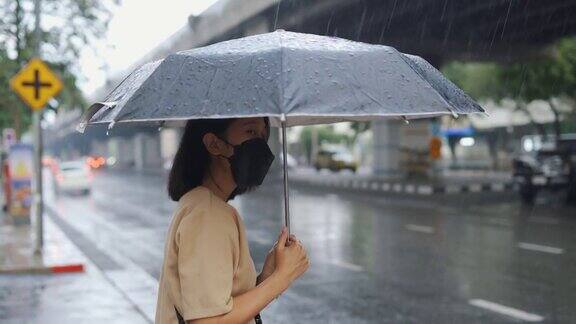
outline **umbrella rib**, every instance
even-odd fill
[[[111,118],[108,128],[111,129],[120,118],[121,114],[123,113],[124,105],[132,99],[139,89],[135,89],[128,98],[124,98],[125,94],[124,94],[116,107],[120,106],[122,107],[115,112],[114,110],[110,112]],[[141,84],[142,84],[146,81],[152,76],[154,71],[160,66],[160,64],[164,62],[164,58],[153,62],[148,63],[134,71],[129,76],[135,75],[136,80],[140,73],[146,73],[141,70],[145,66],[154,66],[154,70],[148,74]],[[127,81],[128,77],[121,82],[123,83]]]
[[[108,102],[108,100],[117,89],[131,76],[135,73],[138,68],[136,68],[119,82],[113,89],[104,99],[104,101],[96,103],[90,106],[88,110],[82,116],[80,124],[77,129],[80,133],[84,133],[85,129],[92,119],[101,109],[105,107],[104,102]],[[96,108],[95,105],[99,105]]]
[[[383,106],[382,103],[372,96],[364,89],[361,87],[357,87],[358,90],[368,98],[378,105],[382,107],[383,108],[387,108]],[[359,81],[356,75],[352,75],[352,76],[358,85]]]
[[[290,222],[289,199],[288,177],[287,162],[287,143],[286,128],[287,120],[286,116],[283,111],[283,96],[284,86],[283,82],[284,62],[284,51],[282,41],[282,36],[283,32],[279,31],[278,34],[279,44],[280,66],[280,70],[278,96],[279,94],[278,102],[278,106],[280,110],[281,118],[282,137],[283,155],[283,171],[284,193],[284,208],[285,224],[287,228],[289,235],[290,233]]]
[[[215,66],[217,65],[211,62],[202,58],[198,57],[191,56],[191,58],[195,59],[196,60],[200,61],[208,65]]]
[[[204,93],[204,98],[210,97],[210,93],[212,90],[215,78],[216,78],[216,74],[218,73],[219,67],[215,65],[213,66],[214,70],[211,77],[210,82],[208,86],[205,95]],[[203,103],[204,105],[204,102]]]
[[[176,82],[182,73],[183,67],[186,61],[184,60],[183,59],[178,69],[178,73],[177,74],[166,90],[167,91],[163,91],[162,95],[159,101],[162,104],[166,95],[166,93],[169,93],[170,91],[170,90]]]
[[[282,114],[284,113],[284,106],[283,102],[284,92],[284,50],[282,40],[282,36],[283,32],[278,32],[279,41],[280,69],[280,74],[279,78],[280,78],[279,84],[278,95],[279,95],[278,102],[279,113]]]
[[[453,108],[455,108],[439,91],[433,87],[431,83],[418,71],[414,68],[412,66],[407,60],[410,60],[404,54],[393,48],[393,49],[408,66],[424,83],[430,85],[432,90],[438,95],[447,106],[446,108],[449,112],[450,114],[454,115],[454,111]]]

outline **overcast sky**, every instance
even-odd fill
[[[187,19],[190,14],[199,14],[217,0],[155,0],[151,1],[133,0],[122,0],[122,5],[113,9],[114,15],[110,23],[107,37],[97,42],[94,49],[84,49],[80,64],[83,78],[80,79],[79,86],[87,95],[102,85],[106,78],[106,70],[104,62],[108,65],[108,74],[112,75],[128,67],[161,42],[187,23]]]

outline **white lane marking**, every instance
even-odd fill
[[[433,227],[420,225],[412,224],[407,224],[406,227],[407,230],[409,230],[417,232],[431,234],[435,233],[435,229]]]
[[[530,243],[523,242],[519,242],[517,247],[528,250],[541,252],[555,254],[561,254],[565,251],[561,248],[553,247]]]
[[[480,299],[473,299],[469,300],[469,304],[474,306],[498,313],[512,317],[523,321],[534,322],[539,322],[545,318],[539,315],[530,313],[510,307],[502,305],[488,301]]]
[[[342,261],[334,260],[330,262],[331,264],[344,268],[355,271],[363,271],[364,269],[364,267],[351,263],[344,261]]]

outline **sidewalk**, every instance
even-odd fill
[[[25,225],[15,226],[10,224],[6,216],[0,212],[0,322],[17,324],[26,323],[146,323],[150,322],[103,274],[68,238],[49,217],[44,217],[45,242],[43,255],[39,257],[33,256],[33,237],[30,226]]]

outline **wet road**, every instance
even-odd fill
[[[523,207],[511,196],[494,194],[454,195],[450,198],[409,198],[398,196],[375,196],[297,188],[291,190],[292,230],[303,242],[310,254],[311,268],[289,290],[261,313],[266,323],[302,323],[309,320],[318,323],[384,323],[388,322],[415,323],[492,323],[524,321],[570,323],[576,320],[576,209],[563,206],[552,199],[542,201],[534,207]],[[85,243],[80,248],[101,267],[124,267],[124,260],[157,280],[162,260],[164,237],[175,204],[169,200],[165,192],[165,180],[162,176],[108,171],[96,174],[93,193],[89,196],[63,195],[51,198],[61,215],[59,222],[70,229],[66,233]],[[266,253],[276,238],[282,222],[280,186],[271,186],[233,202],[245,221],[252,256],[259,271]],[[114,258],[106,259],[109,252]]]

